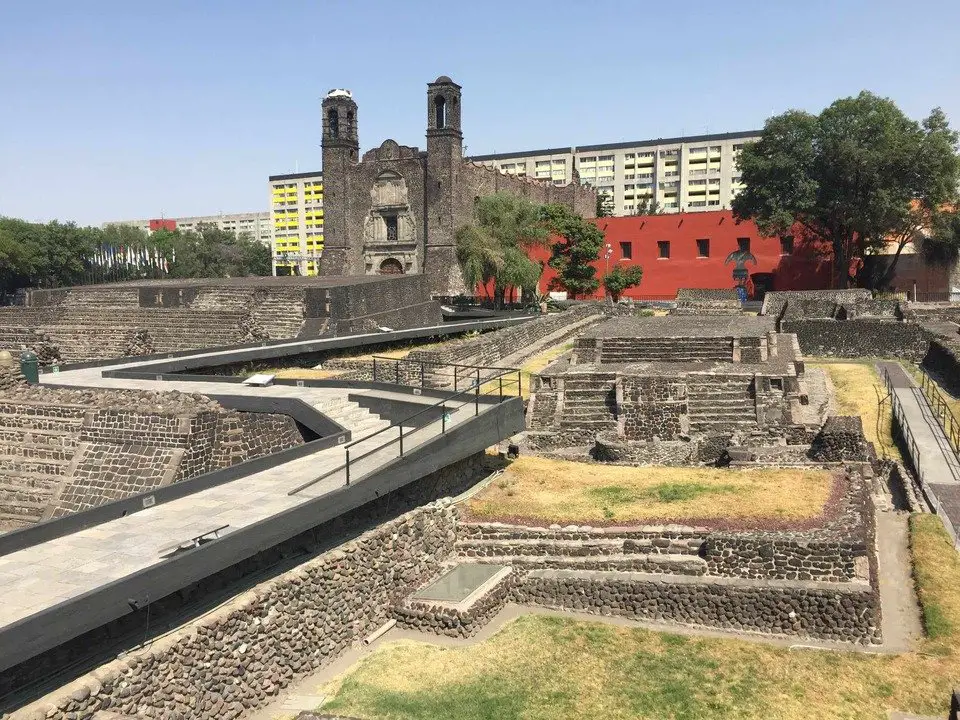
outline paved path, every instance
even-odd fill
[[[954,535],[955,542],[960,540],[957,536],[960,532],[960,460],[950,443],[939,421],[921,390],[898,362],[879,362],[878,367],[887,374],[893,387],[892,391],[901,409],[902,420],[913,439],[912,445],[908,442],[908,450],[922,486],[929,497],[935,497],[940,506],[937,510]]]
[[[288,494],[292,489],[343,465],[344,448],[334,447],[160,505],[0,557],[0,587],[4,588],[4,601],[0,607],[0,628],[162,561],[159,551],[226,524],[229,532],[267,518],[341,487],[345,479],[342,469],[295,495]],[[300,398],[321,410],[335,402],[345,402],[347,393],[382,393],[374,391],[286,386],[254,388],[232,383],[163,382],[100,377],[100,368],[64,372],[43,377],[44,382],[65,385],[167,390],[176,389],[191,392],[284,396]],[[363,476],[399,455],[396,443],[351,464],[351,481],[361,483]],[[411,449],[442,433],[439,420],[405,434],[404,450]],[[474,417],[473,404],[462,406],[448,415],[447,428]],[[384,434],[360,443],[350,450],[354,458],[381,445],[387,439]],[[417,396],[403,394],[403,399],[410,400]]]

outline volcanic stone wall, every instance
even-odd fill
[[[478,365],[494,365],[504,358],[518,353],[546,337],[570,327],[592,316],[600,320],[603,316],[596,307],[584,306],[558,313],[545,315],[514,326],[486,333],[474,338],[467,338],[443,344],[441,348],[426,350],[414,350],[406,356],[410,360],[437,363],[454,363]],[[571,333],[581,329],[580,325],[570,330]],[[563,342],[567,335],[557,339],[557,343]]]
[[[869,586],[863,583],[848,586],[812,581],[787,585],[778,581],[751,582],[732,578],[706,578],[679,576],[667,584],[657,576],[625,572],[620,579],[609,580],[601,574],[593,577],[556,570],[531,571],[514,596],[516,602],[652,620],[668,620],[703,626],[786,635],[804,635],[825,639],[863,643],[880,643],[879,603]]]
[[[939,383],[942,387],[956,397],[960,396],[960,337],[956,342],[943,338],[932,339],[922,362],[923,367],[936,376]]]
[[[809,356],[842,357],[852,358],[861,357],[894,357],[919,362],[926,353],[932,334],[916,323],[874,319],[832,320],[820,319],[785,320],[780,323],[780,332],[796,334],[803,353]]]
[[[186,717],[202,720],[233,718],[265,704],[295,680],[317,670],[388,620],[392,607],[439,571],[441,563],[452,554],[456,533],[456,511],[446,502],[435,502],[395,518],[396,511],[460,489],[477,479],[482,453],[437,471],[398,491],[251,559],[228,569],[193,588],[159,601],[153,610],[156,624],[169,602],[170,612],[187,598],[206,593],[245,575],[276,565],[278,559],[316,543],[319,538],[341,538],[339,545],[326,545],[293,569],[283,572],[236,597],[231,602],[120,660],[110,662],[44,699],[13,714],[12,718],[30,718],[38,711],[51,720],[77,720],[103,710],[131,716],[143,711],[154,717]],[[98,632],[97,638],[89,637],[0,675],[0,691],[59,666],[88,649],[91,643],[110,641],[122,627],[138,629],[136,642],[142,640],[143,618],[132,615],[128,622]],[[393,518],[344,543],[342,535],[386,516]]]

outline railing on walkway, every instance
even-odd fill
[[[888,370],[883,368],[883,378],[887,394],[890,400],[893,419],[895,426],[899,428],[907,450],[912,465],[918,479],[921,477],[921,463],[919,449],[909,426],[905,419],[905,414],[899,399],[896,394]]]
[[[939,499],[922,477],[920,452],[912,432],[905,418],[905,414],[899,399],[895,392],[891,379],[885,367],[883,373],[884,381],[891,403],[893,418],[896,425],[900,430],[922,491],[935,514],[939,516],[952,540],[955,548],[960,549],[960,528],[955,527]]]
[[[945,396],[931,376],[921,367],[921,389],[949,441],[954,452],[960,461],[960,424],[952,410]]]
[[[513,368],[490,366],[482,366],[381,356],[372,356],[372,381],[377,382],[385,382],[416,387],[440,389],[451,388],[457,393],[466,383],[469,388],[493,380],[506,374],[518,373],[518,388],[516,394],[521,394],[519,383],[519,370]]]
[[[388,426],[352,441],[344,446],[345,455],[343,464],[289,491],[287,495],[294,495],[341,471],[345,473],[345,485],[349,485],[351,480],[351,466],[363,459],[390,446],[398,445],[398,457],[403,457],[409,443],[405,449],[404,440],[419,429],[436,421],[428,419],[433,415],[439,415],[441,435],[446,435],[453,413],[470,404],[474,406],[474,417],[480,414],[481,398],[488,398],[493,403],[498,404],[510,398],[522,396],[522,385],[521,370],[514,368],[480,368],[471,377],[471,382],[464,388]],[[373,448],[365,450],[359,455],[351,454],[351,449],[359,444],[381,435],[385,439]],[[414,422],[426,415],[427,422]],[[421,363],[421,365],[434,366],[438,363]],[[476,366],[453,366],[457,369]],[[492,375],[483,371],[491,371]]]

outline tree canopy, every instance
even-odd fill
[[[596,276],[596,268],[590,264],[598,259],[603,243],[604,235],[601,230],[564,205],[550,204],[543,207],[543,215],[552,231],[559,237],[559,241],[552,244],[549,265],[557,271],[557,277],[551,282],[555,287],[565,290],[574,298],[584,295],[591,295],[599,288],[600,282]]]
[[[638,286],[641,282],[643,275],[643,269],[639,266],[624,266],[617,264],[608,272],[604,275],[602,283],[614,302],[618,302],[622,294],[626,289]]]
[[[0,217],[0,296],[27,287],[53,287],[132,279],[142,277],[217,277],[251,275],[270,275],[271,269],[271,250],[242,232],[239,236],[212,226],[200,226],[197,231],[157,231],[151,235],[134,226],[111,225],[105,228],[85,227],[54,221],[47,223],[31,223],[20,219]]]
[[[459,227],[455,233],[457,258],[467,285],[471,290],[479,284],[494,283],[495,298],[500,305],[510,289],[517,288],[527,292],[535,290],[542,272],[542,265],[528,257],[528,249],[545,244],[549,236],[549,228],[544,220],[540,206],[508,193],[501,192],[479,198],[476,204],[474,224]]]
[[[920,244],[920,251],[927,262],[931,264],[945,266],[953,266],[960,258],[960,212],[954,211],[938,213],[934,220],[929,235],[923,238]]]
[[[804,236],[833,256],[834,283],[844,288],[853,281],[862,256],[885,248],[890,239],[898,240],[900,250],[913,237],[915,229],[926,222],[955,195],[960,172],[957,150],[957,133],[951,130],[943,112],[935,108],[921,124],[905,116],[893,101],[862,91],[858,96],[838,100],[816,115],[794,109],[769,119],[758,142],[745,144],[738,163],[745,188],[733,199],[733,212],[738,219],[754,219],[761,231],[770,235],[792,235],[798,227]],[[892,277],[896,261],[889,268],[887,278]]]

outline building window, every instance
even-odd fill
[[[398,238],[398,220],[396,215],[390,215],[384,217],[386,225],[386,238],[388,242],[396,242]]]
[[[622,258],[627,259],[632,259],[632,242],[620,242],[620,249]]]
[[[710,243],[709,239],[697,239],[697,251],[698,257],[709,257],[710,253]]]
[[[784,236],[780,238],[781,251],[781,255],[792,255],[794,250],[794,240],[792,236]]]
[[[750,238],[741,237],[737,239],[739,251],[744,252],[750,252]]]
[[[659,258],[664,259],[669,259],[670,255],[670,241],[658,241],[657,245],[658,245]]]

